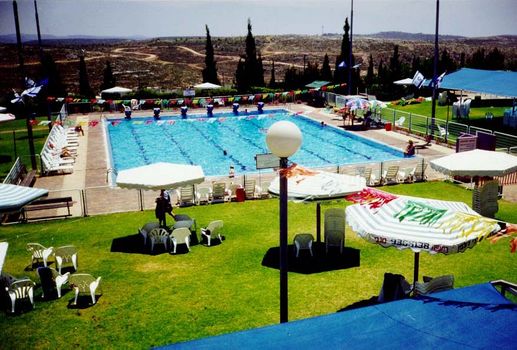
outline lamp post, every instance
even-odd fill
[[[286,171],[288,158],[298,150],[302,141],[302,135],[300,130],[294,123],[287,121],[279,121],[272,125],[268,130],[266,137],[266,142],[271,152],[280,158],[280,187],[279,205],[280,225],[280,323],[288,322],[288,255],[287,246],[288,224],[287,195],[288,191]]]

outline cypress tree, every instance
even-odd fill
[[[349,33],[350,27],[348,22],[348,18],[345,19],[345,24],[343,28],[344,32],[341,44],[341,50],[339,55],[337,56],[336,61],[334,75],[334,81],[340,83],[347,82],[348,76],[348,70],[350,69],[351,65],[349,54],[350,48],[350,42]],[[346,67],[343,68],[339,66],[344,60]]]
[[[103,82],[101,85],[100,89],[103,90],[111,88],[116,86],[116,79],[113,73],[111,66],[110,61],[106,61],[106,65],[103,74]]]
[[[79,94],[84,97],[90,98],[94,97],[94,94],[92,89],[89,83],[88,75],[85,61],[84,56],[84,50],[81,50],[79,65]]]
[[[368,64],[367,73],[365,79],[365,84],[369,87],[371,87],[373,85],[374,81],[374,71],[373,58],[371,53],[368,60]]]
[[[240,92],[244,92],[248,90],[249,86],[248,80],[245,74],[245,64],[241,57],[238,63],[236,72],[235,77],[235,81],[237,89]]]
[[[265,86],[264,77],[264,72],[262,59],[260,51],[259,51],[258,55],[257,64],[257,86]]]
[[[321,78],[323,81],[327,81],[331,82],[332,80],[332,72],[330,67],[328,55],[326,54],[325,54],[321,70]]]
[[[203,82],[208,82],[220,85],[220,82],[218,78],[217,71],[216,63],[214,55],[214,50],[209,29],[207,25],[205,25],[206,29],[206,35],[205,58],[205,67],[202,72]]]
[[[48,96],[60,97],[66,95],[66,90],[61,78],[61,76],[57,66],[53,58],[49,53],[45,53],[42,58],[41,67],[41,75],[43,79],[47,79],[48,81],[46,88]]]

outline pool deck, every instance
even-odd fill
[[[94,214],[106,212],[103,208],[109,205],[111,211],[127,211],[136,209],[127,205],[128,200],[135,202],[134,194],[128,196],[134,197],[129,199],[120,194],[120,190],[108,188],[108,179],[106,147],[104,139],[104,132],[101,123],[94,127],[83,127],[85,135],[79,137],[78,155],[72,174],[41,177],[37,178],[35,187],[48,188],[51,192],[59,190],[59,196],[70,195],[65,192],[76,193],[87,188],[95,194],[88,197],[88,214]],[[357,131],[353,132],[364,137],[375,140],[399,149],[404,150],[409,138],[424,143],[413,135],[379,129],[371,129],[366,131]],[[342,128],[343,123],[342,118],[321,108],[315,108],[301,104],[292,104],[284,106],[275,106],[275,108],[287,108],[295,113],[300,112],[307,116],[330,125]],[[454,153],[454,149],[433,143],[431,147],[418,150],[418,156],[423,157],[427,162],[435,158]],[[123,117],[123,113],[93,113],[86,115],[72,115],[68,117],[77,122],[87,123],[92,120],[98,120],[102,117]],[[513,202],[517,202],[517,185],[505,186],[503,198]],[[429,180],[442,180],[446,178],[443,174],[437,172],[427,166],[426,174]],[[134,111],[133,117],[150,115],[151,111]],[[145,204],[146,208],[153,206],[154,195],[148,197]],[[79,204],[74,207],[74,215],[81,215]],[[117,196],[113,196],[114,191],[118,191]],[[164,110],[163,114],[169,113]]]

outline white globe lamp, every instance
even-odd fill
[[[294,154],[299,148],[302,142],[302,134],[297,125],[289,121],[279,121],[272,125],[268,130],[266,137],[266,142],[271,152],[275,155],[281,158],[287,158]]]

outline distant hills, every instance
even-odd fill
[[[80,43],[84,44],[103,43],[111,43],[124,41],[141,40],[148,40],[153,38],[141,36],[119,37],[97,36],[78,35],[72,36],[59,36],[43,34],[43,41],[47,44],[65,44]],[[434,34],[412,33],[393,31],[382,32],[370,34],[355,34],[354,37],[365,38],[373,38],[389,40],[425,41],[430,41],[434,40]],[[469,37],[450,35],[439,35],[440,40],[464,40],[481,39],[479,38]],[[9,34],[7,35],[0,35],[0,43],[9,44],[16,43],[16,34]],[[37,42],[37,35],[33,34],[22,34],[22,42],[31,44]],[[499,36],[492,36],[484,37],[484,39],[491,38],[497,38],[516,39],[517,36],[511,35],[501,35]],[[333,37],[337,36],[342,37],[342,34],[336,33],[324,33],[323,37]]]

